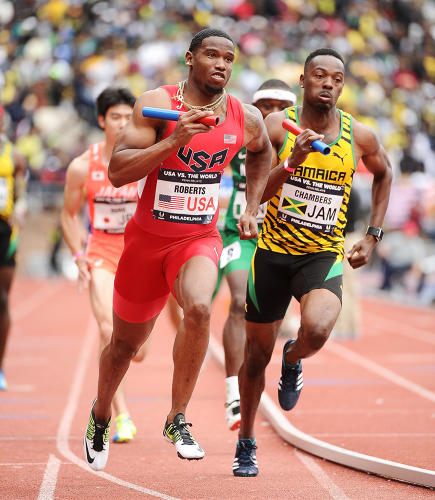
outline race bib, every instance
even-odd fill
[[[241,255],[241,246],[239,241],[235,241],[235,242],[228,246],[223,249],[219,262],[219,267],[222,269],[231,261],[239,259]]]
[[[312,231],[317,232],[332,233],[335,227],[342,202],[345,188],[345,185],[339,185],[298,177],[300,176],[290,176],[283,185],[279,204],[277,217],[281,220],[299,227],[304,227]]]
[[[101,231],[112,234],[119,234],[124,232],[126,225],[130,218],[134,215],[137,203],[136,200],[130,200],[122,198],[100,198],[96,197],[94,200],[94,228]]]
[[[194,224],[210,224],[218,208],[219,188],[222,172],[199,173],[165,169],[160,169],[156,186],[153,213],[154,218],[171,222]]]
[[[239,222],[241,215],[245,212],[247,203],[246,198],[245,189],[245,183],[241,187],[244,189],[237,189],[233,204],[233,216],[236,221]],[[266,213],[267,207],[267,203],[263,203],[259,207],[256,219],[258,224],[262,224]]]
[[[6,180],[4,177],[0,177],[0,209],[1,211],[5,210],[9,196],[9,188]]]

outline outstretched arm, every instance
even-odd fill
[[[87,151],[72,161],[67,170],[61,214],[61,223],[62,231],[65,241],[69,248],[79,271],[78,282],[78,289],[87,288],[90,280],[90,274],[88,261],[83,253],[83,247],[82,238],[83,230],[82,223],[77,216],[83,202],[84,196],[84,190],[89,164],[89,152]]]
[[[354,120],[353,126],[355,141],[355,150],[357,159],[362,158],[367,169],[373,174],[372,193],[372,204],[369,226],[381,227],[383,223],[389,200],[392,178],[391,164],[383,147],[380,143],[376,134],[371,128]],[[367,263],[376,244],[377,240],[371,235],[366,235],[364,238],[355,244],[346,256],[350,264],[354,268],[361,267]]]
[[[272,157],[272,149],[263,120],[261,113],[256,107],[249,105],[244,105],[245,119],[245,144],[247,148],[247,153],[245,166],[246,170],[246,196],[247,204],[245,212],[241,217],[238,226],[240,239],[250,239],[258,237],[258,228],[256,217],[264,189],[266,185],[270,170]]]
[[[131,119],[118,135],[109,165],[108,174],[112,184],[117,187],[136,181],[146,176],[151,172],[174,151],[188,143],[195,134],[207,132],[213,129],[196,121],[203,117],[214,113],[210,111],[192,110],[182,115],[178,121],[173,134],[161,141],[168,123],[164,120],[142,117],[142,109],[145,105],[167,109],[171,108],[170,98],[164,89],[157,89],[143,93],[136,102]]]

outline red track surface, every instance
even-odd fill
[[[13,323],[5,367],[10,390],[0,394],[0,498],[13,500],[174,498],[189,499],[278,499],[283,498],[314,499],[419,499],[435,497],[431,490],[369,475],[308,455],[283,442],[259,414],[256,426],[260,475],[255,478],[233,478],[231,468],[237,436],[226,428],[224,418],[224,374],[220,365],[210,356],[206,361],[186,418],[194,424],[192,432],[206,451],[205,460],[188,463],[177,458],[174,448],[163,440],[161,432],[170,403],[173,333],[165,311],[159,320],[151,341],[150,354],[144,363],[131,365],[126,382],[127,400],[138,430],[135,440],[127,445],[112,444],[108,465],[104,473],[93,474],[82,461],[82,439],[97,381],[97,333],[86,293],[78,296],[74,284],[64,281],[33,281],[20,278],[15,283],[12,298]],[[363,303],[363,337],[350,343],[330,341],[322,351],[304,363],[305,385],[297,408],[286,415],[297,428],[327,442],[362,453],[427,469],[435,469],[435,402],[435,314],[433,310],[400,307],[391,303],[365,299]],[[266,391],[276,402],[276,387],[280,372],[281,350],[285,339],[278,339],[275,353],[268,369]],[[224,290],[214,305],[212,330],[219,342],[228,303]]]

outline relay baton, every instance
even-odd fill
[[[303,130],[299,126],[289,119],[285,119],[282,123],[283,128],[289,131],[295,135],[299,135]],[[311,143],[311,147],[324,155],[329,155],[331,150],[329,146],[323,142],[319,140],[315,140]]]
[[[181,111],[162,109],[163,108],[146,107],[142,107],[142,114],[144,117],[155,118],[174,121],[178,121],[180,116],[186,112]],[[202,118],[197,121],[208,126],[214,126],[218,125],[219,121],[219,117],[215,115],[210,115]]]

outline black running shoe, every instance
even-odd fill
[[[278,388],[278,397],[281,408],[287,411],[293,409],[299,398],[303,385],[302,365],[300,360],[297,364],[292,365],[285,362],[285,356],[288,345],[296,341],[294,339],[290,339],[285,344],[283,349],[282,370]]]
[[[104,469],[107,462],[109,450],[109,435],[111,419],[109,418],[108,422],[102,422],[95,419],[93,408],[97,400],[95,399],[92,406],[89,420],[84,439],[84,453],[86,461],[92,469],[98,471]]]
[[[187,427],[193,425],[190,423],[186,423],[183,413],[179,413],[174,417],[174,421],[171,424],[166,421],[163,433],[165,439],[175,445],[179,457],[183,459],[194,460],[199,460],[203,458],[205,454],[204,450],[199,445],[195,440]]]
[[[255,440],[253,443],[250,439],[240,439],[237,443],[236,452],[233,464],[233,472],[234,476],[247,477],[255,477],[258,473],[258,467],[255,450],[258,448],[255,444]]]

